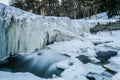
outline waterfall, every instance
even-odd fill
[[[29,12],[24,11],[20,9],[2,4],[0,2],[0,52],[1,52],[0,56],[0,60],[6,57],[10,54],[27,53],[29,54],[30,53],[37,49],[40,49],[45,48],[46,45],[49,44],[56,42],[69,40],[76,39],[80,38],[80,36],[84,35],[85,32],[90,32],[90,28],[95,26],[100,21],[91,21],[71,20],[70,18],[66,17],[58,17],[50,16],[52,17],[46,16],[36,15]],[[104,22],[106,21],[103,21],[100,23]]]

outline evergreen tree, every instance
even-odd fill
[[[118,16],[119,15],[120,17],[120,0],[100,0],[101,5],[101,9],[104,11],[108,11],[107,12],[109,18],[114,16]]]
[[[62,0],[61,4],[59,4],[59,0],[12,0],[11,3],[11,5],[22,9],[28,11],[32,12],[36,14],[51,16],[66,16],[74,19],[78,18],[82,18],[85,17],[83,18],[89,17],[89,19],[91,15],[95,15],[100,12],[107,12],[109,18],[117,15],[120,15],[120,0]]]

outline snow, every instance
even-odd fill
[[[120,60],[120,56],[119,55],[120,51],[119,53],[120,49],[120,45],[119,47],[120,43],[120,35],[119,37],[120,31],[118,30],[114,30],[116,31],[105,31],[99,32],[96,34],[86,34],[86,37],[92,41],[92,42],[96,44],[97,42],[97,45],[95,47],[95,51],[98,52],[104,52],[113,51],[117,52],[117,56],[110,58],[109,61],[110,63],[104,65],[105,68],[106,66],[106,68],[116,72],[119,72],[120,70],[120,62],[119,64]],[[119,79],[118,80],[120,79],[117,77],[117,75],[116,75],[111,79],[113,80],[117,80],[117,78]]]
[[[76,56],[81,55],[92,56],[96,54],[87,54],[87,51],[94,50],[94,46],[93,43],[89,42],[91,41],[86,40],[82,41],[79,39],[77,40],[76,38],[75,40],[60,42],[56,42],[53,44],[47,46],[48,49],[51,49],[63,54],[66,54],[70,56]],[[86,51],[86,55],[85,53]]]
[[[87,33],[86,32],[85,37],[91,41],[95,44],[97,44],[95,47],[96,51],[106,51],[104,52],[111,51],[118,51],[120,48],[119,44],[120,42],[120,35],[119,37],[120,31],[118,30],[114,30],[116,31],[106,31],[98,32],[97,34],[93,34]]]
[[[105,67],[106,67],[114,71],[119,72],[120,72],[120,56],[114,56],[116,57],[112,57],[110,60],[109,58],[110,63],[105,65]]]
[[[84,75],[88,72],[85,71],[85,69],[83,65],[80,61],[75,58],[71,58],[66,61],[66,62],[68,65],[67,67],[66,65],[66,69],[67,68],[61,75],[65,80],[77,80],[82,79],[80,80],[84,79],[82,80],[87,80]],[[65,64],[65,62],[63,63],[61,63],[61,66],[64,66],[65,67],[65,65],[62,65]],[[60,64],[59,66],[60,68]],[[69,74],[68,75],[68,73],[69,73]],[[79,74],[79,75],[78,76],[78,74]]]
[[[120,80],[120,72],[118,73],[114,76],[113,75],[112,80]]]
[[[4,72],[0,71],[0,80],[22,80],[20,79],[25,80],[44,80],[37,77],[30,73],[14,73]],[[7,76],[7,77],[6,78],[6,76]],[[11,78],[11,76],[12,76],[12,77]]]
[[[96,14],[98,15],[94,15],[89,18],[90,17],[80,19],[83,20],[104,20],[102,21],[107,20],[119,20],[120,18],[120,16],[116,16],[111,18],[108,18],[107,13],[108,12],[104,12],[100,13]]]
[[[101,12],[103,13],[100,13],[96,15],[91,16],[90,20],[88,16],[85,20],[85,18],[79,19],[75,19],[71,20],[71,25],[76,28],[73,29],[77,29],[76,34],[83,35],[85,33],[90,31],[90,27],[91,28],[95,27],[98,23],[101,24],[106,24],[110,22],[114,22],[119,20],[120,18],[120,16],[116,16],[109,19],[108,18],[107,13],[105,12]],[[82,32],[81,34],[79,33]],[[97,17],[96,18],[96,16],[97,16]]]

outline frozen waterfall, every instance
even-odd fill
[[[85,32],[89,32],[90,27],[92,27],[96,25],[93,23],[97,23],[95,24],[99,23],[95,21],[94,22],[88,21],[83,21],[77,20],[79,21],[68,19],[70,18],[64,17],[52,17],[36,15],[22,10],[20,9],[5,5],[0,3],[0,53],[0,60],[6,57],[10,54],[23,53],[30,53],[37,49],[39,49],[43,48],[48,44],[50,44],[56,41],[56,42],[61,41],[70,40],[75,39],[80,37],[78,36],[84,35]]]
[[[0,56],[0,60],[4,58],[9,54],[24,53],[30,53],[34,51],[35,49],[39,49],[43,48],[48,44],[50,44],[56,41],[72,40],[73,39],[80,38],[77,35],[72,32],[71,21],[69,18],[65,17],[64,18],[60,17],[61,18],[55,17],[46,17],[32,14],[32,13],[27,12],[23,11],[23,10],[8,6],[1,4],[0,5],[0,52],[1,52]]]

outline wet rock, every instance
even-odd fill
[[[93,73],[91,72],[87,74],[89,75],[85,76],[90,80],[111,80],[112,75],[106,72],[100,73],[102,74],[97,73]]]
[[[97,80],[93,77],[87,76],[85,77],[88,78],[90,80]]]
[[[91,62],[91,61],[87,56],[81,55],[77,57],[75,58],[77,58],[85,64]]]
[[[100,60],[102,63],[103,61],[103,63],[108,61],[108,59],[110,59],[112,57],[117,55],[117,52],[113,51],[109,51],[107,52],[100,52],[96,53],[97,55],[97,57],[96,58]]]

